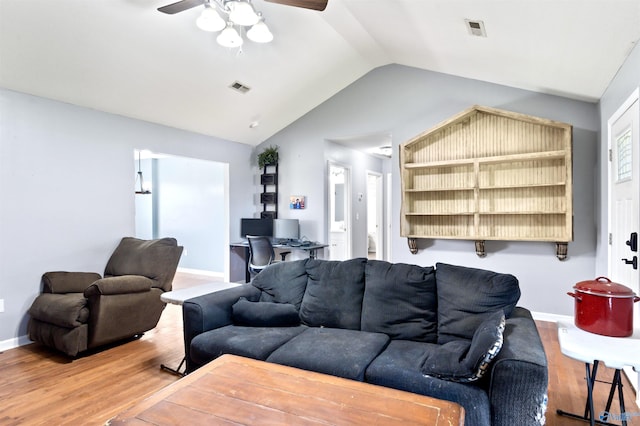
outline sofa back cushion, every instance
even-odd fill
[[[331,261],[315,259],[308,260],[306,264],[308,279],[305,293],[300,308],[300,317],[303,323],[309,326],[338,328],[360,330],[361,313],[364,288],[364,270],[367,259],[363,258],[357,258],[344,261]]]
[[[501,310],[508,319],[520,297],[519,281],[512,275],[485,270],[452,265],[441,263],[436,263],[436,274],[438,309],[438,343],[443,344],[453,340],[462,339],[471,339],[479,326],[493,313]]]
[[[272,302],[296,305],[294,306],[299,309],[304,295],[307,283],[307,277],[306,266],[307,259],[293,261],[273,263],[256,275],[251,284],[262,291],[259,302]]]
[[[365,287],[362,312],[361,329],[365,331],[385,333],[393,339],[411,340],[424,342],[435,343],[437,339],[437,304],[435,271],[433,267],[424,267],[399,263],[395,264],[383,261],[369,260],[365,268]]]

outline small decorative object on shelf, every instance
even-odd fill
[[[542,118],[481,106],[474,106],[400,145],[400,168],[402,191],[401,236],[408,238],[411,253],[417,253],[416,238],[474,240],[477,256],[485,257],[484,244],[486,240],[517,241],[544,241],[557,243],[556,254],[559,260],[566,260],[568,242],[573,240],[572,175],[572,125]]]

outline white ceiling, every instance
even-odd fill
[[[266,46],[246,41],[241,53],[218,46],[214,35],[200,31],[194,23],[200,11],[199,7],[171,16],[155,10],[173,0],[0,0],[0,87],[256,146],[377,66],[394,63],[541,92],[596,102],[640,36],[640,0],[330,0],[326,11],[320,12],[254,0],[255,8],[262,12],[276,39]],[[487,38],[468,35],[464,19],[484,20]],[[252,91],[242,95],[227,87],[236,80],[250,87]]]

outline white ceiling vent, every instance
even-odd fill
[[[467,28],[470,35],[482,37],[487,37],[485,29],[484,22],[480,20],[475,20],[465,19],[465,23]]]
[[[244,94],[251,90],[250,87],[247,86],[237,81],[236,81],[229,86],[232,89]]]

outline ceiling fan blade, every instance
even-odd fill
[[[266,0],[266,1],[274,3],[304,8],[320,11],[324,11],[326,7],[329,0]]]
[[[183,0],[164,6],[157,9],[158,11],[169,14],[175,14],[194,7],[199,6],[204,4],[204,0]]]

